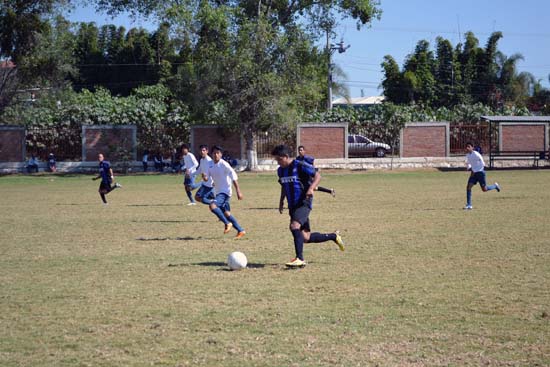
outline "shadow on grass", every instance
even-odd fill
[[[224,267],[218,270],[230,271],[232,270],[227,267],[227,263],[217,261],[219,262],[210,262],[188,263],[182,263],[174,264],[172,263],[168,264],[168,267],[188,267],[192,266],[215,267]],[[272,264],[252,263],[248,263],[247,266],[248,269],[261,269],[267,267],[279,267],[281,264]]]
[[[54,205],[59,206],[79,206],[94,205],[98,206],[101,205],[101,201],[97,201],[99,202],[89,203],[57,203]]]
[[[193,221],[175,220],[139,220],[141,221],[136,220],[132,220],[131,222],[136,223],[205,223],[208,221]]]
[[[495,167],[491,168],[489,167],[485,167],[486,172],[487,171],[516,171],[537,170],[550,169],[550,166],[542,166],[542,165],[538,167],[534,166],[518,167]],[[465,168],[466,167],[437,167],[437,170],[441,172],[455,172],[460,171],[467,172]]]
[[[172,206],[176,206],[178,207],[183,205],[181,204],[129,204],[126,206],[131,207],[163,207]]]
[[[185,237],[156,237],[150,238],[140,237],[136,238],[136,240],[141,241],[166,241],[170,240],[177,241],[189,241],[200,240],[204,240],[205,238],[198,236],[200,237],[193,237],[187,236]]]

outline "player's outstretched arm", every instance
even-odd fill
[[[243,195],[240,189],[238,182],[238,180],[234,180],[233,183],[234,187],[236,191],[238,200],[242,200],[244,196]]]

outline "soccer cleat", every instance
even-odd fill
[[[339,233],[339,231],[335,231],[336,237],[336,239],[334,241],[338,246],[341,251],[345,251],[344,244],[343,240]]]
[[[234,239],[239,239],[245,236],[246,232],[245,231],[241,231],[239,232],[238,232]]]
[[[186,205],[188,206],[195,206],[196,204],[196,202],[191,202]]]
[[[294,258],[294,259],[287,263],[285,265],[290,268],[299,268],[304,267],[308,264],[306,262],[298,258]]]
[[[472,210],[473,209],[472,205],[467,205],[462,209],[467,210]]]
[[[115,182],[115,186],[114,184],[115,188],[122,188],[122,185],[117,182],[116,184]]]
[[[233,226],[233,224],[229,222],[230,223],[225,224],[225,228],[223,233],[226,234],[231,231],[231,230]]]
[[[336,193],[334,189],[333,188],[329,189],[332,191],[330,192],[333,197],[335,197]]]
[[[494,186],[495,184],[495,190],[496,188],[497,192],[500,192],[501,190],[500,186],[497,181],[496,183],[495,181]]]

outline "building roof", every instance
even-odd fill
[[[526,123],[534,123],[532,122],[546,123],[550,122],[550,116],[481,116],[482,119],[491,122],[503,122]]]
[[[385,99],[385,97],[383,96],[369,96],[367,97],[358,97],[350,98],[349,101],[345,98],[343,97],[337,98],[337,99],[333,101],[333,105],[339,105],[337,104],[344,105],[369,105],[378,104],[382,103]]]

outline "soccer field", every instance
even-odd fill
[[[204,205],[188,206],[180,175],[119,176],[123,188],[108,195],[109,206],[103,206],[91,176],[0,176],[1,209],[0,266],[0,366],[546,366],[550,365],[550,170],[488,171],[488,184],[498,180],[503,191],[482,193],[477,185],[473,190],[473,211],[463,211],[468,173],[430,171],[324,172],[321,186],[336,188],[336,198],[317,192],[310,220],[314,231],[329,232],[339,229],[347,246],[343,253],[331,242],[305,245],[306,268],[295,270],[283,267],[294,255],[292,237],[288,229],[288,214],[277,212],[280,190],[275,173],[240,173],[239,180],[244,196],[243,201],[232,200],[232,212],[248,233],[243,239],[233,240],[234,232],[223,236],[223,226]],[[225,261],[232,250],[246,253],[250,266],[242,271],[228,271]]]

